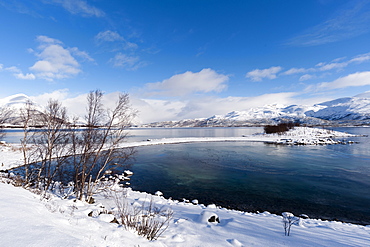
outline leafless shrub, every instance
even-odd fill
[[[124,190],[120,193],[114,192],[112,196],[117,209],[117,213],[116,218],[120,220],[120,222],[125,229],[128,230],[130,229],[136,231],[138,235],[142,236],[150,240],[156,240],[166,231],[173,216],[173,210],[168,208],[160,208],[155,206],[152,198],[148,204],[144,202],[140,205],[135,203],[133,204],[128,203],[126,190]]]
[[[299,218],[293,215],[292,213],[288,212],[284,212],[282,213],[283,219],[283,227],[284,225],[285,236],[290,236],[290,232],[291,228],[292,225],[299,221]]]

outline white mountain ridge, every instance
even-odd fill
[[[173,121],[151,124],[147,126],[165,126],[172,127],[195,126],[219,126],[230,125],[230,123],[237,123],[246,122],[250,125],[257,124],[272,124],[284,120],[298,121],[315,125],[319,125],[325,123],[325,121],[353,121],[351,120],[361,121],[361,124],[370,124],[370,91],[351,97],[341,98],[309,106],[305,105],[291,105],[289,106],[276,104],[268,105],[261,107],[253,108],[243,111],[233,111],[223,115],[215,115],[211,117],[202,119],[190,119],[178,121]],[[33,103],[38,111],[42,111],[42,106],[35,104],[26,94],[17,94],[0,99],[0,107],[8,107],[16,109],[15,114],[28,102]]]
[[[177,121],[171,121],[152,123],[143,126],[145,127],[181,127],[232,126],[257,126],[269,124],[276,124],[283,121],[295,121],[312,126],[329,125],[370,125],[370,91],[364,93],[351,97],[347,97],[312,105],[285,105],[273,104],[241,111],[233,111],[223,115],[216,115],[202,119],[189,119]]]
[[[36,105],[27,95],[20,93],[21,94],[17,94],[0,99],[0,107],[7,107],[15,109],[20,109],[24,107],[28,102],[34,105]]]
[[[312,106],[300,105],[295,105],[285,106],[276,104],[263,106],[263,107],[254,108],[244,111],[233,111],[224,115],[215,115],[207,119],[208,121],[213,120],[245,121],[260,119],[266,119],[287,118],[298,119],[310,117],[326,120],[363,120],[370,119],[370,91],[353,97],[342,98],[317,104]]]

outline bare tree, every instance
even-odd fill
[[[74,173],[74,180],[76,196],[81,200],[84,199],[91,201],[93,195],[99,187],[99,184],[104,177],[107,170],[113,170],[118,166],[122,166],[134,153],[134,149],[123,149],[118,146],[126,139],[127,135],[126,129],[130,126],[135,113],[131,107],[128,94],[119,94],[116,104],[113,108],[105,108],[102,102],[103,98],[103,94],[100,90],[96,90],[89,93],[87,97],[87,113],[85,117],[86,125],[86,129],[76,133],[77,129],[71,130],[72,146]]]
[[[39,178],[42,178],[42,183],[45,190],[49,189],[55,177],[62,168],[62,166],[66,163],[68,142],[68,134],[67,130],[68,122],[66,110],[59,101],[49,99],[45,112],[42,115],[42,124],[44,128],[40,133],[40,135],[37,139],[39,157],[41,158],[41,168],[39,171]]]
[[[3,139],[6,134],[6,132],[4,130],[4,124],[8,122],[8,121],[11,117],[13,110],[7,107],[0,107],[0,140]]]
[[[26,186],[28,186],[34,176],[33,171],[30,167],[31,164],[37,161],[36,151],[35,146],[31,144],[34,137],[34,132],[31,131],[30,127],[33,125],[35,110],[33,103],[29,100],[24,107],[20,109],[20,115],[23,131],[23,137],[20,141],[21,143],[21,147],[23,155],[23,160],[25,172],[24,178],[25,180]]]

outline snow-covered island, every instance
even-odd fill
[[[264,142],[277,144],[296,145],[321,145],[344,144],[352,144],[355,142],[348,140],[342,140],[337,138],[342,138],[355,137],[355,135],[350,134],[333,130],[316,128],[302,127],[295,127],[289,131],[279,134],[256,134],[265,138],[274,138],[272,140]]]
[[[290,236],[285,236],[283,216],[271,214],[267,212],[251,213],[221,208],[215,205],[203,205],[194,200],[192,202],[167,199],[160,191],[155,195],[134,191],[129,188],[120,188],[115,184],[95,196],[95,203],[91,204],[73,199],[61,199],[66,196],[57,190],[49,194],[41,195],[22,188],[13,186],[15,180],[8,177],[15,177],[10,173],[1,173],[0,180],[0,217],[1,221],[0,228],[1,235],[0,246],[181,246],[360,246],[370,246],[370,226],[366,226],[332,221],[325,221],[318,219],[310,219],[306,216],[295,217],[291,229]],[[226,141],[255,141],[273,143],[290,142],[295,143],[305,139],[305,144],[331,144],[337,138],[346,138],[354,136],[346,133],[301,127],[297,127],[281,135],[273,134],[262,134],[239,137],[221,138],[179,138],[144,140],[140,142],[124,143],[122,147],[195,142]],[[131,229],[127,230],[119,224],[120,205],[125,207],[142,208],[151,206],[158,212],[173,212],[164,231],[157,240],[151,241],[137,235],[137,231]],[[17,144],[4,144],[0,144],[0,170],[5,170],[22,164],[22,155]],[[165,216],[156,215],[160,218]]]

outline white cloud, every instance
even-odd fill
[[[188,71],[184,73],[175,75],[168,79],[163,80],[162,82],[150,83],[146,84],[146,88],[150,93],[152,95],[179,96],[183,96],[191,93],[195,93],[202,92],[200,93],[216,92],[220,92],[227,88],[226,82],[229,80],[229,76],[218,73],[212,69],[206,68],[199,72],[195,72]]]
[[[159,121],[164,121],[211,117],[214,115],[225,114],[234,111],[243,111],[251,108],[260,107],[266,105],[277,104],[288,105],[297,103],[295,97],[299,93],[291,92],[285,92],[281,93],[267,94],[253,97],[227,97],[223,98],[206,96],[198,97],[185,100],[176,99],[172,100],[146,99],[130,95],[130,101],[133,108],[139,111],[138,121],[142,123],[147,123]],[[44,107],[50,98],[58,100],[67,108],[68,116],[78,116],[82,121],[86,113],[86,93],[71,97],[68,88],[36,96],[29,98]],[[118,92],[114,92],[103,95],[104,105],[109,107],[115,104]],[[316,103],[317,101],[312,101]]]
[[[85,61],[94,62],[95,60],[91,57],[90,57],[88,53],[84,51],[80,51],[77,47],[73,47],[68,49],[72,54],[82,58]]]
[[[3,69],[6,71],[8,71],[14,73],[21,73],[21,71],[18,67],[14,66],[10,66],[12,67],[7,67]]]
[[[310,79],[317,78],[313,75],[307,74],[303,75],[299,78],[299,81],[305,81]]]
[[[348,60],[344,61],[347,57],[342,57],[335,59],[328,63],[324,62],[321,62],[310,68],[292,68],[280,74],[282,75],[286,75],[301,74],[306,73],[305,75],[301,76],[299,80],[302,81],[309,79],[316,78],[316,76],[307,74],[307,73],[314,72],[318,74],[321,72],[327,72],[325,71],[335,70],[339,71],[344,69],[346,67],[354,63],[358,64],[366,62],[370,60],[370,53],[364,53],[366,54],[361,54],[354,57]]]
[[[320,71],[326,71],[336,69],[341,69],[347,66],[348,66],[349,63],[347,62],[344,62],[340,63],[333,63],[325,64],[321,63],[319,67],[318,65]]]
[[[109,62],[113,63],[114,68],[115,67],[119,67],[124,68],[127,70],[136,70],[142,67],[146,66],[146,63],[142,61],[140,61],[140,57],[136,56],[129,56],[125,54],[119,52],[114,57],[109,60]]]
[[[292,68],[282,73],[284,75],[290,75],[300,73],[305,73],[310,69],[300,68]]]
[[[74,76],[83,71],[81,71],[79,62],[72,55],[78,56],[84,59],[84,60],[93,61],[93,60],[86,52],[78,50],[79,49],[75,47],[71,48],[64,48],[62,42],[56,39],[50,38],[46,36],[38,36],[36,40],[41,43],[38,47],[39,52],[34,52],[39,59],[34,65],[29,68],[34,74],[37,78],[41,78],[49,81],[53,81],[55,79],[70,78],[68,77]]]
[[[124,38],[116,32],[115,31],[107,30],[108,31],[100,32],[95,36],[95,39],[98,41],[112,42],[117,41],[124,41]]]
[[[66,99],[67,99],[69,93],[68,89],[60,89],[62,90],[57,90],[50,93],[44,93],[40,95],[34,96],[30,96],[30,99],[38,104],[42,106],[46,106],[49,99],[57,100],[61,102],[62,102]],[[77,106],[76,104],[75,107]]]
[[[283,68],[279,66],[274,66],[276,67],[271,67],[267,69],[261,69],[263,70],[257,69],[251,71],[246,74],[246,78],[250,78],[253,81],[262,81],[262,79],[266,78],[270,79],[274,79],[278,76],[275,75],[283,69]]]
[[[318,85],[318,89],[336,89],[350,87],[354,87],[361,86],[370,85],[370,71],[366,71],[362,72],[359,72],[351,74],[348,75],[337,79],[331,82],[325,82],[321,83]]]
[[[41,59],[35,63],[30,69],[30,70],[35,72],[38,77],[51,81],[54,79],[58,79],[67,78],[76,75],[81,72],[79,63],[75,59],[68,50],[59,45],[52,44],[45,47],[37,56]]]
[[[101,17],[105,15],[105,13],[101,10],[93,6],[89,5],[86,1],[80,0],[52,0],[54,3],[59,4],[68,11],[73,14],[81,14],[82,16],[91,17],[89,16]]]
[[[135,43],[130,42],[126,41],[125,42],[123,45],[123,49],[126,50],[134,50],[138,48],[138,45]]]
[[[350,60],[349,63],[360,63],[365,62],[369,60],[370,60],[370,53],[365,53],[367,54],[362,54],[355,57]]]
[[[178,119],[178,115],[181,111],[186,105],[186,102],[178,101],[174,100],[174,101],[161,100],[153,99],[142,99],[134,97],[131,100],[133,107],[138,110],[138,119],[140,123],[147,123],[161,121],[166,121]]]
[[[4,67],[3,64],[0,64],[0,71],[7,71],[11,73],[18,79],[28,80],[32,80],[36,79],[35,75],[31,73],[24,74],[18,67],[14,66],[8,67]]]
[[[53,38],[48,37],[43,35],[40,35],[36,37],[36,41],[37,41],[40,43],[40,47],[43,48],[44,46],[45,44],[45,46],[49,44],[64,44],[61,41]]]
[[[95,40],[96,40],[98,45],[102,45],[105,42],[113,43],[115,44],[110,44],[112,51],[122,50],[136,50],[139,46],[135,43],[127,41],[125,38],[115,31],[108,30],[106,31],[100,32],[95,36]]]
[[[39,105],[43,107],[47,105],[47,104],[50,99],[57,100],[62,103],[62,106],[66,107],[68,116],[73,117],[78,117],[79,121],[83,121],[86,115],[87,98],[88,92],[83,94],[75,95],[70,95],[69,89],[60,89],[62,90],[57,90],[50,93],[46,93],[39,95],[30,97],[32,101],[36,102]],[[103,95],[102,102],[105,108],[114,108],[117,102],[119,92],[114,92],[112,93],[108,93]]]
[[[225,114],[234,111],[241,111],[248,110],[251,108],[259,107],[270,104],[278,104],[289,105],[295,103],[294,97],[298,93],[286,92],[284,93],[267,94],[254,97],[228,97],[224,98],[214,97],[203,97],[205,96],[189,99],[184,101],[178,100],[173,100],[169,101],[165,100],[153,100],[133,98],[132,102],[134,107],[139,110],[139,118],[142,123],[147,123],[161,121],[177,120],[199,118],[206,118],[214,115]]]
[[[28,80],[32,80],[36,79],[36,76],[34,74],[30,73],[25,74],[21,73],[17,73],[19,74],[14,74],[15,77],[19,79]]]

